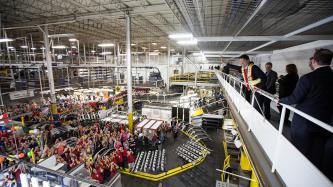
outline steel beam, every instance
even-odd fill
[[[235,41],[239,42],[246,41],[273,41],[271,40],[278,41],[302,41],[321,40],[333,40],[333,35],[297,35],[289,37],[279,36],[235,36],[237,37],[229,36],[224,36],[204,37],[196,37],[196,39],[200,42],[225,42],[229,41],[231,42]]]
[[[261,9],[265,4],[268,1],[266,0],[262,0],[258,7],[257,7],[253,13],[241,28],[234,36],[238,36],[244,28],[248,25]],[[230,46],[231,42],[231,40],[224,49],[223,51],[226,51],[229,46]]]
[[[318,21],[309,25],[296,30],[287,34],[282,37],[287,38],[288,38],[298,34],[309,30],[325,24],[333,21],[333,15]],[[273,41],[268,42],[250,50],[246,51],[246,53],[249,53],[257,50],[274,43],[278,41],[275,40],[271,40]]]

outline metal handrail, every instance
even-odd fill
[[[263,151],[267,154],[266,155],[270,154],[269,158],[271,167],[270,167],[272,174],[277,170],[281,172],[285,171],[287,166],[284,164],[291,164],[291,162],[285,161],[285,163],[280,165],[281,159],[280,155],[283,150],[282,145],[286,146],[285,141],[289,141],[289,149],[293,147],[292,151],[297,150],[290,141],[283,137],[282,131],[283,133],[284,121],[287,108],[288,109],[319,126],[332,133],[333,133],[333,129],[330,125],[319,120],[291,106],[286,104],[280,103],[277,97],[265,91],[255,87],[251,86],[252,96],[256,92],[261,95],[282,106],[282,110],[277,134],[272,131],[268,132],[272,135],[274,134],[276,142],[275,146],[271,149],[267,149],[267,144]],[[225,87],[225,90],[228,94],[229,92],[234,94],[239,92],[237,98],[242,97],[243,86],[247,84],[233,76],[217,71],[215,72],[221,84]],[[304,163],[298,162],[298,167],[301,164],[305,164],[304,168],[292,169],[293,172],[298,172],[304,169],[307,175],[311,174],[316,176],[313,180],[320,183],[325,186],[329,185],[329,186],[333,185],[329,180],[329,179],[322,174],[319,169],[308,160],[310,163]],[[261,141],[258,143],[261,145],[265,139],[262,135],[263,132],[260,132],[257,127],[252,127],[253,123],[249,122],[248,127],[248,131],[253,131],[254,138]],[[286,176],[282,177],[281,175],[283,181],[288,183],[287,185],[293,184],[298,181],[293,181]],[[298,149],[299,153],[295,155],[295,159],[306,159]],[[264,120],[263,123],[270,124],[269,122],[264,119],[266,118],[262,116]],[[250,105],[254,106],[254,96],[250,104]],[[232,102],[237,102],[230,98],[232,96],[228,95]],[[238,92],[238,87],[236,87],[236,83],[240,86]],[[236,110],[238,109],[238,113],[240,113],[240,109],[238,108],[236,106]],[[250,120],[250,117],[243,116]],[[265,173],[266,169],[261,168]],[[309,184],[306,186],[311,186],[311,184],[303,183],[304,184]],[[308,179],[306,181],[310,182],[312,180]],[[253,108],[252,110],[248,112],[254,112]],[[243,102],[245,100],[237,100]],[[247,111],[243,111],[245,115],[246,112]],[[234,103],[235,107],[237,103]],[[240,105],[245,106],[240,103]],[[299,180],[299,178],[295,180]]]
[[[261,89],[256,87],[251,86],[250,85],[251,91],[256,92],[263,96],[264,96],[277,104],[281,105],[286,108],[314,123],[319,126],[332,133],[333,133],[333,127],[328,124],[317,119],[299,110],[294,107],[287,104],[280,103],[277,97]],[[231,79],[245,86],[248,85],[243,81],[242,81],[236,77],[224,73],[222,72],[216,71],[214,72],[222,74],[224,79],[227,81],[227,78]],[[230,85],[230,82],[229,83]]]

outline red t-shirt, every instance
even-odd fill
[[[112,169],[111,169],[110,173],[111,171],[111,178],[115,176],[117,174],[117,170],[114,168]]]
[[[97,171],[92,174],[92,179],[96,180],[100,183],[103,183],[103,177],[99,171],[98,169]]]
[[[134,161],[134,156],[131,152],[128,156],[128,163],[133,163]]]
[[[121,152],[118,152],[117,155],[117,162],[116,162],[118,165],[123,162],[123,157]]]

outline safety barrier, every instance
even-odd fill
[[[158,174],[153,174],[142,172],[131,172],[130,169],[126,169],[120,170],[120,173],[125,174],[152,181],[159,181],[173,176],[186,171],[195,167],[202,163],[205,159],[208,154],[208,150],[207,149],[203,149],[202,156],[198,158],[198,159],[194,161],[178,167],[172,169],[162,173]],[[191,139],[195,141],[197,140],[192,136],[184,131],[180,131],[183,133]],[[201,146],[205,147],[202,143],[198,142]]]
[[[239,114],[246,122],[248,126],[248,130],[252,132],[266,154],[271,163],[271,172],[277,172],[286,186],[301,186],[305,187],[322,186],[333,186],[332,182],[323,174],[300,152],[282,135],[283,126],[284,126],[285,111],[288,109],[332,133],[333,133],[333,127],[306,114],[289,105],[281,104],[283,107],[278,130],[276,130],[270,122],[253,107],[256,101],[256,97],[252,97],[251,103],[247,102],[245,98],[242,95],[244,83],[237,78],[217,71],[215,71],[216,75],[224,89],[226,95],[235,106]],[[273,96],[262,90],[252,88],[252,94],[257,93],[273,101],[277,101]]]

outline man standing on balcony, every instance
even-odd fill
[[[276,86],[277,74],[276,72],[272,70],[272,64],[271,62],[267,62],[265,65],[266,70],[266,74],[267,78],[266,85],[267,92],[274,95],[276,92]],[[264,101],[264,108],[265,118],[268,120],[270,120],[271,116],[270,109],[271,111],[270,106],[271,100],[267,98],[265,98]]]
[[[319,49],[315,51],[311,65],[314,69],[312,72],[305,75],[300,78],[293,93],[289,96],[281,99],[279,102],[290,105],[296,104],[297,109],[313,117],[328,124],[333,113],[333,72],[330,66],[333,55],[332,51],[325,49]],[[299,115],[295,114],[291,123],[291,139],[293,144],[315,165],[323,171],[322,163],[323,165],[324,150],[325,144],[328,138],[331,134],[322,128]],[[332,163],[332,158],[330,160]]]
[[[247,92],[254,91],[258,88],[264,90],[266,90],[266,76],[264,72],[257,66],[250,62],[248,55],[241,55],[240,58],[240,63],[242,67],[241,69],[244,82],[245,82]],[[256,93],[253,95],[252,93],[252,97],[256,96],[255,97],[254,104],[254,108],[261,113],[263,108],[263,103],[264,99],[262,95]]]

